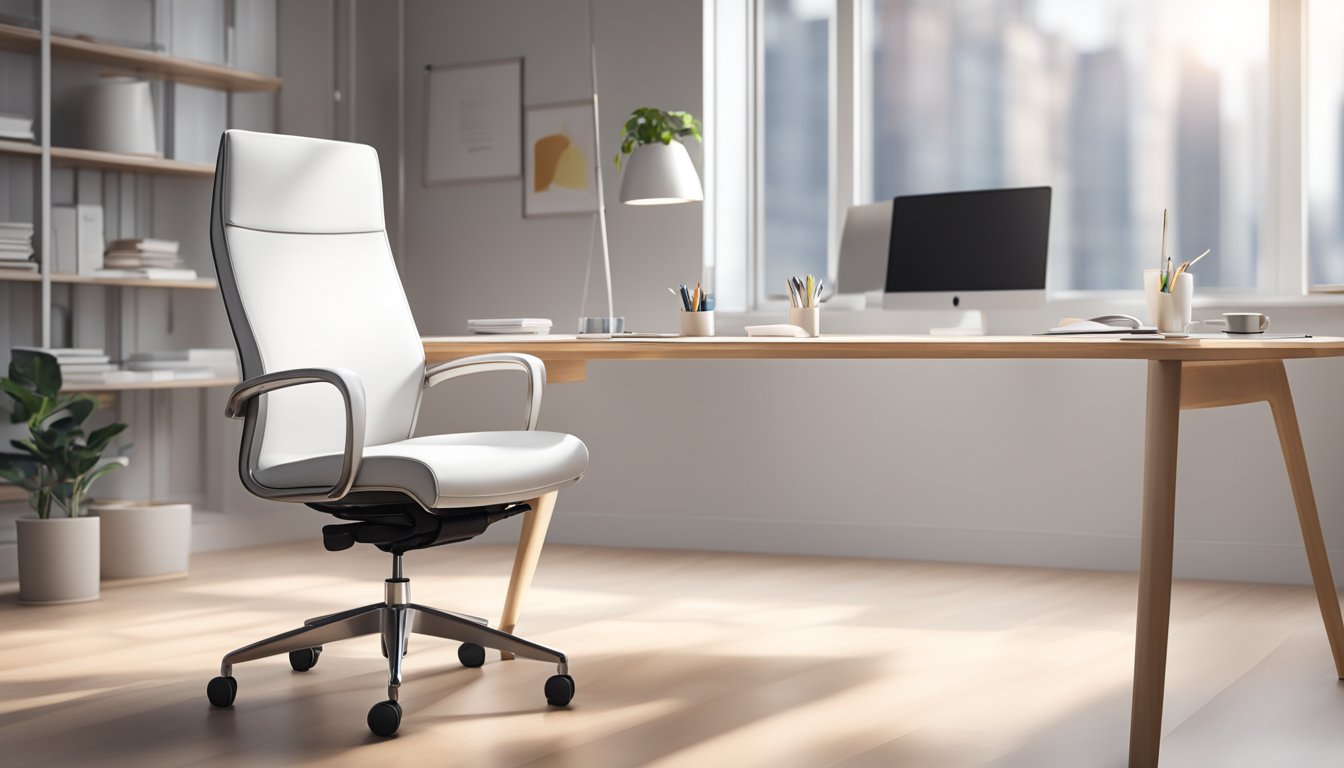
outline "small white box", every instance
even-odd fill
[[[54,274],[72,274],[78,271],[77,214],[76,206],[53,206],[51,210],[52,224],[51,230],[53,242],[51,252],[53,258],[49,268]]]
[[[77,259],[77,271],[81,274],[89,274],[103,268],[104,242],[103,209],[100,205],[75,205],[77,218],[76,227]]]

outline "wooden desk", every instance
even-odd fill
[[[826,336],[814,339],[721,337],[705,338],[584,340],[563,336],[477,336],[424,338],[430,364],[491,351],[527,352],[546,361],[550,382],[583,381],[589,360],[738,359],[1125,359],[1148,361],[1141,551],[1130,740],[1130,766],[1157,766],[1160,745],[1171,592],[1179,411],[1268,401],[1271,407],[1297,511],[1309,565],[1338,676],[1344,680],[1344,630],[1283,359],[1344,356],[1344,338],[1287,340],[1223,339],[1137,341],[1092,337],[998,337],[950,338],[899,336]],[[549,504],[538,514],[528,512],[501,625],[514,626],[535,565],[550,513]]]

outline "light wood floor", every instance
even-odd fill
[[[283,656],[238,666],[239,697],[233,710],[210,709],[203,692],[224,651],[296,625],[306,617],[380,600],[387,557],[368,548],[328,554],[315,542],[199,555],[188,580],[106,590],[98,603],[50,608],[19,607],[12,593],[0,595],[0,766],[340,765],[423,766],[1119,766],[1126,760],[1136,578],[1126,574],[860,560],[649,551],[551,546],[545,552],[518,631],[569,653],[579,692],[570,711],[547,710],[541,687],[553,668],[536,662],[489,660],[482,670],[461,669],[451,643],[413,637],[401,699],[407,712],[397,737],[384,741],[370,736],[363,722],[368,706],[383,698],[385,666],[374,637],[330,645],[313,672],[293,674]],[[1311,589],[1226,583],[1178,582],[1174,598],[1163,763],[1172,766],[1344,766],[1344,685],[1337,681]],[[468,545],[411,554],[407,562],[414,601],[495,618],[499,614],[511,561],[511,548]]]

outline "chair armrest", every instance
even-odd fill
[[[424,384],[425,388],[430,388],[444,381],[465,375],[493,371],[518,370],[524,372],[528,379],[525,424],[524,429],[534,431],[538,418],[545,380],[545,365],[538,357],[524,353],[492,353],[461,358],[430,367],[426,370]]]
[[[352,370],[338,368],[305,368],[268,373],[242,382],[231,391],[224,414],[230,418],[244,418],[246,404],[257,396],[288,387],[313,383],[326,383],[335,387],[344,400],[346,413],[346,430],[343,461],[338,478],[326,495],[331,499],[340,499],[348,493],[357,475],[362,458],[366,417],[364,393],[360,379]]]

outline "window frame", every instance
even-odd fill
[[[711,195],[705,212],[707,276],[718,290],[716,276],[727,270],[744,270],[744,296],[721,296],[721,306],[728,311],[777,311],[788,305],[783,298],[771,296],[759,277],[764,274],[763,125],[764,1],[758,0],[705,0],[705,70],[706,136],[714,157],[723,158],[736,153],[746,159],[748,184],[745,194]],[[1225,301],[1240,298],[1311,302],[1310,258],[1307,236],[1307,46],[1308,0],[1268,0],[1267,122],[1265,184],[1266,209],[1262,211],[1256,286],[1251,289],[1208,289],[1202,293]],[[863,61],[872,44],[873,0],[833,0],[835,7],[830,28],[828,146],[829,167],[827,281],[834,285],[844,214],[852,204],[871,199],[873,170],[863,160],[872,150],[872,132],[866,128],[873,107],[871,75]],[[717,61],[723,61],[744,44],[748,55],[746,103],[728,104],[719,101]],[[1099,303],[1132,302],[1140,291],[1047,289],[1047,304],[1090,298]],[[716,135],[714,117],[732,108],[748,110],[745,141]],[[716,30],[724,11],[747,14],[748,40],[725,40]],[[712,222],[734,217],[748,221],[747,236],[726,242]],[[708,187],[715,188],[715,171],[729,171],[718,163],[706,164]]]

